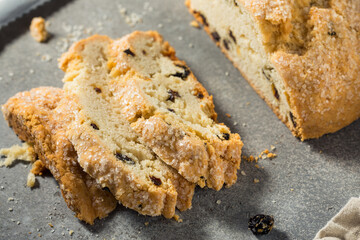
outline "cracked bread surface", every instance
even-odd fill
[[[30,91],[18,93],[7,101],[2,107],[3,114],[9,125],[21,140],[25,141],[33,145],[37,155],[44,166],[49,169],[59,184],[64,199],[70,209],[75,212],[77,218],[86,222],[92,225],[96,218],[104,218],[116,207],[117,202],[112,194],[102,189],[100,185],[92,178],[84,172],[77,162],[77,155],[70,141],[66,138],[63,126],[55,120],[53,111],[64,95],[62,89],[41,87],[33,89]]]
[[[348,125],[360,117],[360,75],[358,66],[360,62],[360,2],[353,0],[298,0],[294,1],[284,0],[229,0],[225,1],[213,0],[187,0],[186,4],[198,21],[202,22],[204,28],[225,54],[241,72],[244,77],[295,135],[303,140],[311,138],[317,138],[327,133],[334,132]]]
[[[69,121],[67,135],[74,145],[79,157],[79,162],[86,172],[95,178],[104,186],[108,187],[118,200],[125,206],[135,210],[142,214],[154,216],[163,215],[169,219],[175,215],[175,206],[182,211],[190,208],[195,185],[187,181],[173,169],[164,163],[147,147],[133,130],[114,102],[108,83],[109,79],[107,64],[107,47],[113,40],[103,36],[95,36],[76,43],[65,56],[67,56],[66,67],[61,68],[66,72],[64,79],[64,88],[70,101],[65,101],[57,111],[68,116]]]
[[[63,55],[60,61],[60,67],[67,73],[66,82],[71,82],[77,67],[77,59],[81,58],[87,65],[84,71],[91,71],[91,67],[102,65],[103,77],[108,79],[104,83],[108,89],[113,106],[131,125],[132,129],[136,131],[144,142],[167,164],[174,168],[189,181],[218,190],[225,184],[230,187],[236,180],[241,158],[241,151],[242,143],[238,134],[232,134],[225,125],[216,123],[216,115],[212,98],[194,76],[184,62],[177,59],[174,50],[157,32],[135,32],[117,40],[112,40],[106,37],[95,36],[86,41],[78,43],[67,53]],[[91,60],[85,60],[81,55],[87,47],[94,49],[90,52],[97,57]],[[107,64],[101,64],[100,58],[106,58]],[[97,48],[91,46],[95,41],[99,42]],[[75,88],[69,85],[69,89]],[[96,85],[96,78],[93,84]]]

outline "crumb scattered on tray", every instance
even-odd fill
[[[255,178],[254,178],[253,182],[255,183],[259,183],[261,181],[259,179]]]
[[[231,115],[227,113],[225,115],[229,118],[231,118]]]
[[[32,19],[30,27],[30,31],[31,35],[36,41],[41,42],[45,42],[48,38],[49,35],[46,29],[45,19],[41,17],[36,17]]]
[[[147,226],[149,225],[149,222],[145,222],[144,225]]]
[[[175,219],[173,220],[175,220],[179,223],[183,222],[183,221],[180,217],[179,215],[175,214],[173,218]]]
[[[31,172],[29,172],[27,178],[27,186],[31,188],[35,186],[35,182],[36,180],[35,175]]]
[[[72,236],[74,232],[73,230],[70,230],[69,233],[70,236]]]
[[[6,148],[0,149],[0,155],[5,156],[5,161],[1,162],[0,163],[0,167],[4,166],[8,167],[12,165],[15,160],[20,160],[24,161],[31,162],[35,161],[35,155],[34,151],[32,147],[26,143],[23,143],[22,146],[16,145],[11,146],[10,148]]]
[[[190,25],[195,28],[200,28],[200,24],[196,21],[194,20],[190,22]]]

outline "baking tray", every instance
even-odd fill
[[[176,48],[178,58],[186,61],[199,80],[213,96],[220,121],[226,123],[233,131],[240,134],[244,143],[243,153],[247,156],[260,154],[263,150],[275,145],[277,157],[273,160],[265,159],[258,162],[259,168],[254,167],[255,163],[241,162],[241,169],[246,175],[238,174],[238,182],[230,188],[217,191],[197,188],[194,196],[192,209],[180,213],[182,223],[160,217],[147,217],[120,206],[105,219],[96,221],[92,227],[76,219],[63,200],[57,183],[49,174],[37,178],[37,186],[31,190],[26,185],[26,179],[30,166],[18,161],[12,168],[0,168],[0,239],[54,239],[257,239],[311,239],[351,197],[359,196],[360,192],[360,146],[360,120],[333,134],[326,135],[319,139],[301,142],[281,123],[264,102],[251,88],[239,73],[203,31],[189,25],[193,18],[188,12],[182,0],[122,1],[100,0],[78,0],[74,1],[52,1],[12,23],[0,30],[0,104],[18,92],[41,86],[51,86],[62,87],[63,72],[57,68],[57,59],[73,41],[97,33],[117,38],[136,30],[157,30]],[[260,213],[274,215],[275,227],[271,233],[262,237],[254,236],[247,228],[248,217]],[[50,23],[48,28],[52,35],[47,43],[41,44],[34,41],[28,31],[31,17],[44,16]],[[0,118],[0,147],[9,147],[20,142],[2,118]],[[260,183],[254,183],[254,178],[260,179]],[[10,196],[15,201],[7,201]],[[225,117],[227,112],[232,118]],[[74,231],[71,237],[68,231]]]

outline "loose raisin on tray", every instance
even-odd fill
[[[230,30],[229,29],[229,34],[230,38],[234,41],[235,44],[237,42],[235,36],[234,36],[232,31]]]
[[[101,93],[102,91],[100,88],[96,87],[94,87],[94,89],[96,92],[97,93]]]
[[[219,34],[215,31],[211,33],[212,38],[217,42],[219,42],[221,38],[220,38]]]
[[[297,126],[295,118],[292,113],[293,112],[289,112],[289,115],[294,127],[296,128]]]
[[[129,164],[133,164],[132,165],[136,163],[129,157],[125,155],[120,153],[116,153],[115,155],[117,159]]]
[[[184,72],[176,72],[175,74],[171,74],[171,76],[178,77],[182,79],[182,80],[186,80],[186,79],[190,73],[190,70],[185,66],[181,65],[177,65],[175,66],[180,67],[184,69]]]
[[[160,186],[162,183],[161,179],[158,178],[153,176],[150,176],[151,181],[157,186]]]
[[[268,215],[259,214],[250,218],[248,222],[248,227],[252,232],[253,234],[258,235],[263,235],[267,234],[271,231],[274,224],[274,219],[273,217]]]
[[[135,56],[135,55],[130,49],[126,49],[125,51],[124,49],[124,53],[126,53],[128,55]]]
[[[99,130],[99,127],[95,124],[93,123],[89,124],[94,128],[92,129]]]
[[[224,47],[228,50],[229,50],[229,47],[228,42],[229,44],[228,40],[224,39],[223,42]]]
[[[168,91],[168,95],[169,95],[167,99],[169,101],[170,101],[174,102],[176,97],[181,97],[177,91],[174,91],[170,89]]]

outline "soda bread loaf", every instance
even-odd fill
[[[34,146],[35,151],[41,161],[51,172],[59,184],[63,196],[69,208],[76,213],[76,217],[92,225],[96,218],[104,218],[116,207],[117,201],[111,193],[102,189],[100,185],[92,178],[84,172],[77,162],[77,155],[72,145],[66,137],[61,123],[54,119],[54,110],[63,96],[63,91],[60,89],[50,88],[37,88],[27,92],[22,92],[9,99],[2,107],[3,114],[9,125],[14,131],[20,139],[29,143]]]
[[[103,119],[111,116],[124,126],[129,126],[123,120],[131,124],[132,131],[126,127],[126,131],[131,134],[131,138],[135,138],[135,132],[141,136],[141,140],[148,146],[167,164],[174,168],[185,178],[189,181],[218,190],[225,184],[229,186],[235,183],[240,163],[242,143],[238,134],[232,134],[225,125],[217,123],[212,98],[194,76],[184,62],[176,58],[174,49],[156,32],[135,32],[117,40],[113,40],[105,36],[94,36],[86,40],[76,43],[60,60],[60,67],[67,73],[64,79],[66,91],[75,93],[84,107],[89,109],[88,127],[91,121],[97,125],[100,131],[91,130],[98,133],[107,126],[101,126]],[[99,111],[104,105],[112,107],[110,112]]]
[[[67,93],[66,99],[62,101],[56,111],[61,118],[67,118],[67,136],[73,144],[79,156],[78,161],[85,171],[100,182],[102,186],[107,187],[123,205],[145,215],[157,216],[161,214],[168,218],[174,217],[176,205],[179,210],[185,210],[191,207],[191,202],[194,191],[195,184],[188,182],[173,169],[161,161],[143,142],[136,132],[131,129],[130,125],[115,102],[109,85],[110,77],[108,67],[108,58],[107,51],[111,41],[108,37],[95,36],[88,39],[82,40],[75,44],[63,59],[62,66],[66,73],[64,79],[64,88]],[[65,64],[64,58],[68,59]]]
[[[241,72],[250,84],[297,137],[302,139],[317,138],[324,134],[334,132],[348,125],[360,116],[360,6],[360,1],[355,0],[198,0],[187,0],[186,4],[196,19],[202,23],[207,32],[226,55]]]

